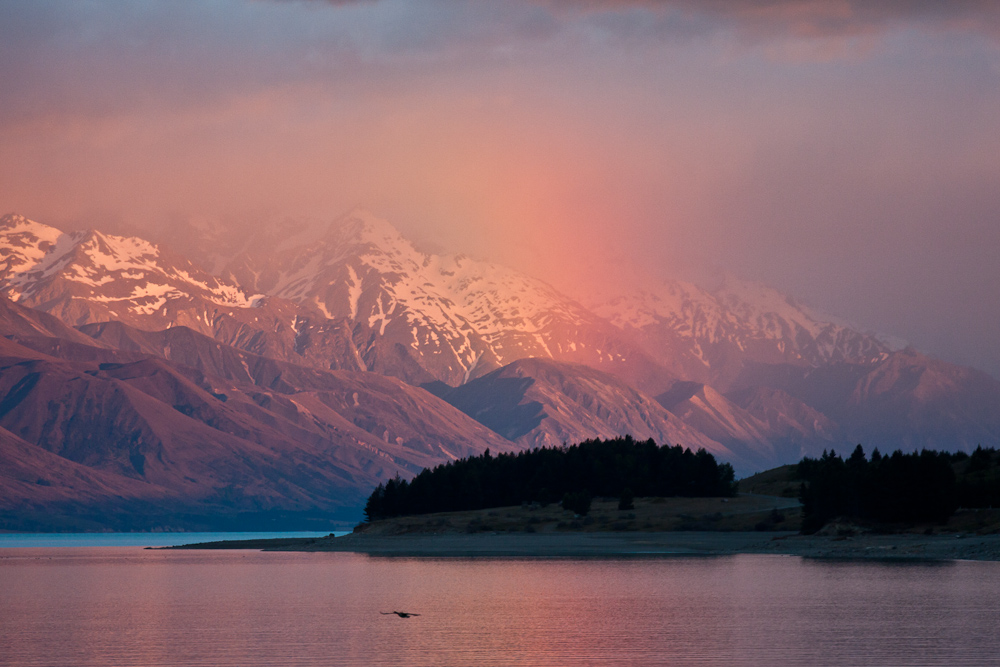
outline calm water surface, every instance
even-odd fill
[[[7,665],[732,665],[810,664],[953,665],[1000,664],[1000,565],[995,563],[895,564],[820,562],[780,556],[651,559],[557,560],[376,558],[351,554],[149,551],[124,547],[0,549],[0,664]],[[421,613],[409,620],[378,614],[392,609]]]

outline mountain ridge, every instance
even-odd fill
[[[397,474],[411,475],[436,462],[476,454],[488,447],[499,453],[517,448],[427,392],[389,377],[348,371],[323,371],[276,362],[222,345],[190,330],[178,331],[189,346],[200,346],[210,352],[192,355],[207,372],[232,367],[234,358],[249,376],[223,378],[133,349],[121,351],[43,335],[0,337],[0,428],[10,432],[19,467],[41,469],[52,455],[99,473],[98,480],[112,479],[132,490],[125,508],[116,494],[80,491],[83,497],[130,516],[124,525],[142,525],[141,513],[157,498],[200,525],[214,525],[235,515],[249,515],[241,524],[277,512],[301,517],[319,512],[343,520],[355,513],[368,488]],[[38,499],[21,486],[0,492],[0,505],[26,506]],[[19,312],[34,318],[34,312],[8,302],[11,316],[0,322],[8,331],[24,329],[10,319]]]
[[[987,375],[887,345],[881,338],[817,314],[771,288],[730,279],[712,291],[679,281],[586,303],[572,299],[543,282],[501,266],[458,255],[421,252],[385,221],[356,210],[305,236],[244,244],[216,277],[145,239],[110,235],[94,230],[66,233],[13,214],[0,218],[0,290],[16,301],[0,296],[0,423],[11,470],[42,469],[45,457],[60,456],[72,464],[101,472],[79,494],[96,502],[102,488],[133,488],[137,475],[186,512],[325,512],[357,502],[375,482],[490,448],[497,452],[627,434],[707,450],[746,473],[859,442],[878,447],[965,449],[1000,441],[1000,383]],[[220,462],[221,478],[189,458],[163,469],[157,454],[192,451],[214,439],[204,456]],[[59,495],[30,488],[20,481],[21,497],[7,499],[21,508]],[[197,472],[186,491],[184,465]],[[148,501],[130,496],[133,509]]]

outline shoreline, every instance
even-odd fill
[[[733,532],[678,531],[674,532],[576,532],[540,533],[367,535],[355,533],[339,537],[263,540],[226,541],[167,547],[171,549],[250,549],[272,551],[324,552],[346,552],[386,557],[479,558],[563,558],[724,556],[742,554],[766,554],[842,560],[917,561],[974,560],[1000,561],[1000,535],[953,534],[944,535],[892,534],[887,535],[865,534],[850,536],[806,536],[791,532]]]

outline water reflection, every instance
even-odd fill
[[[240,552],[155,552],[116,548],[0,551],[0,665],[342,665],[779,664],[987,664],[1000,654],[996,623],[1000,609],[1000,566],[994,563],[908,564],[831,563],[770,556],[682,559],[575,560],[384,559],[348,554],[307,554]],[[421,613],[410,620],[378,614],[393,609]]]

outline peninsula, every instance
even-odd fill
[[[970,457],[943,457],[932,452],[882,457],[875,452],[870,462],[859,448],[846,462],[831,452],[822,459],[776,468],[742,480],[731,496],[658,496],[633,498],[627,490],[618,497],[578,498],[568,493],[561,503],[524,501],[519,505],[413,514],[397,512],[359,524],[351,535],[322,538],[212,542],[176,548],[353,552],[381,556],[484,557],[593,557],[725,555],[741,553],[794,555],[821,558],[896,560],[1000,560],[1000,510],[989,507],[951,507],[958,499],[971,506],[979,496],[990,501],[998,460],[997,451],[980,449]],[[941,479],[947,493],[942,502],[950,508],[945,516],[935,506],[923,514],[913,512],[912,503],[902,503],[904,521],[887,514],[885,495],[871,484],[900,467],[922,463]],[[481,466],[492,465],[488,454],[470,462]],[[896,499],[908,499],[908,490],[897,486]],[[387,487],[381,487],[372,497],[384,501]],[[817,507],[831,515],[816,520]],[[615,446],[634,446],[632,442],[616,441]],[[832,501],[824,489],[836,490]],[[931,476],[923,475],[918,481],[925,484]],[[435,471],[440,479],[447,467]]]

